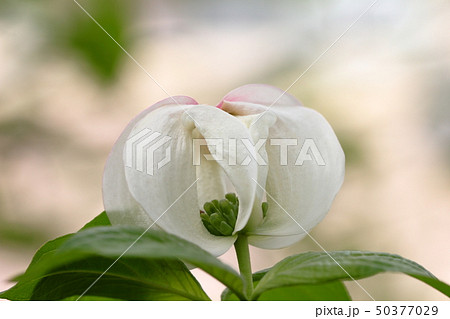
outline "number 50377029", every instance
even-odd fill
[[[438,314],[438,306],[423,306],[417,305],[415,306],[376,306],[376,315],[393,315],[391,316],[400,315],[429,316],[433,316]]]

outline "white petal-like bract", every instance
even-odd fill
[[[276,249],[289,246],[305,236],[307,232],[319,223],[328,212],[332,203],[344,180],[345,164],[345,155],[333,130],[324,117],[314,110],[304,107],[293,97],[279,89],[265,85],[248,85],[231,92],[231,97],[226,96],[220,106],[226,111],[235,114],[262,114],[270,112],[276,116],[276,122],[270,126],[266,148],[269,169],[267,179],[264,184],[258,183],[260,187],[267,192],[266,196],[269,208],[266,217],[260,225],[248,230],[249,242],[255,246],[268,249]]]

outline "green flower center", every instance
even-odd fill
[[[206,202],[203,207],[205,211],[200,211],[200,214],[203,224],[211,234],[218,236],[228,236],[232,235],[235,226],[238,213],[239,203],[238,199],[234,193],[229,193],[225,195],[225,199],[219,200],[213,200],[210,202]]]
[[[229,236],[233,234],[239,210],[239,201],[237,197],[234,193],[229,193],[225,195],[225,199],[219,200],[212,200],[211,202],[207,202],[203,205],[204,211],[200,210],[200,216],[204,226],[212,234],[218,236]],[[262,202],[262,209],[263,217],[266,217],[268,206],[267,202]]]

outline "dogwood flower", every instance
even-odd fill
[[[217,256],[223,254],[233,245],[238,233],[245,233],[250,244],[261,248],[276,249],[288,246],[303,238],[327,213],[343,181],[345,156],[337,138],[330,125],[318,112],[302,106],[294,97],[272,86],[253,84],[235,89],[225,96],[217,106],[201,105],[191,98],[184,96],[175,96],[159,102],[143,111],[129,123],[115,144],[106,163],[103,182],[104,206],[112,224],[134,225],[164,230],[194,243]],[[142,156],[146,157],[147,170],[143,169]]]

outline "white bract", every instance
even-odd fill
[[[106,164],[103,183],[103,192],[105,209],[112,223],[141,226],[164,230],[194,243],[215,255],[221,255],[232,246],[239,232],[245,232],[250,244],[261,248],[274,249],[285,247],[296,242],[324,218],[343,181],[345,157],[336,135],[326,120],[317,112],[303,106],[293,97],[279,89],[266,85],[245,85],[234,90],[225,96],[218,106],[198,105],[196,101],[188,97],[178,96],[166,99],[146,109],[130,122],[115,144]],[[151,175],[132,166],[125,166],[127,141],[144,130],[154,132],[171,138],[164,146],[152,150],[153,160],[164,159],[170,153],[170,160]],[[206,202],[223,199],[228,192],[234,192],[240,201],[234,232],[229,236],[217,236],[210,233],[202,223],[200,212]],[[260,207],[265,200],[269,204],[265,218]],[[305,141],[313,142],[314,148],[304,149]],[[196,149],[201,150],[201,154],[194,154]]]

